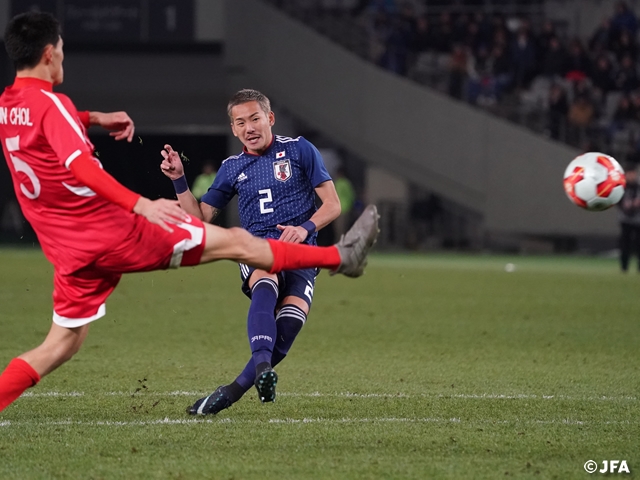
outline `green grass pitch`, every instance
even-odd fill
[[[195,418],[185,415],[185,407],[220,384],[232,380],[249,356],[245,328],[248,300],[241,294],[238,268],[229,262],[175,271],[125,276],[107,304],[107,316],[95,323],[81,352],[0,414],[0,479],[83,478],[347,479],[588,478],[583,466],[587,460],[627,460],[632,478],[640,471],[640,274],[621,275],[614,259],[465,256],[407,256],[378,254],[372,258],[366,276],[356,280],[320,274],[311,316],[279,371],[278,399],[274,404],[261,405],[252,389],[239,403],[215,417]],[[5,250],[0,251],[0,365],[40,342],[50,326],[52,269],[39,251]],[[504,272],[507,262],[515,263],[515,272]]]

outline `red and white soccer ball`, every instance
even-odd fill
[[[624,172],[619,163],[612,157],[602,153],[594,152],[589,152],[575,158],[568,166],[564,174],[564,185],[565,191],[570,200],[578,206],[591,211],[601,211],[609,208],[618,203],[622,198],[626,184]]]

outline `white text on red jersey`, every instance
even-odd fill
[[[33,126],[30,119],[30,109],[21,107],[15,107],[8,111],[7,107],[0,107],[0,124],[8,124],[7,119],[11,125]]]

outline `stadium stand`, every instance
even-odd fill
[[[344,46],[382,67],[514,122],[525,125],[535,131],[580,149],[606,151],[623,161],[640,162],[640,79],[638,73],[638,18],[626,2],[617,2],[613,13],[586,38],[568,35],[566,24],[545,17],[543,1],[471,0],[448,2],[429,0],[375,0],[335,2],[327,0],[308,1],[267,0]]]

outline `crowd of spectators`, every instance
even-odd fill
[[[366,7],[352,10],[368,31],[370,59],[384,68],[440,88],[453,97],[490,109],[525,118],[534,118],[536,127],[551,137],[585,149],[597,148],[613,152],[626,160],[640,162],[640,77],[638,73],[638,18],[624,1],[617,2],[613,16],[604,20],[589,38],[569,37],[549,19],[512,18],[501,13],[485,14],[481,10],[469,15],[443,10],[436,16],[420,13],[420,2],[406,2],[391,0],[374,0],[366,3]],[[506,104],[512,106],[510,110],[499,109]]]
[[[485,13],[486,9],[461,9],[468,1],[440,2],[438,9],[432,7],[433,0],[297,0],[270,0],[282,6],[289,4],[315,11],[309,18],[316,19],[320,11],[344,19],[365,32],[367,57],[381,67],[439,89],[458,99],[466,101],[525,124],[553,138],[583,149],[598,149],[610,152],[621,159],[640,163],[640,94],[638,17],[625,1],[617,2],[611,17],[604,20],[589,38],[569,37],[566,26],[545,18],[540,14],[508,15],[500,11]],[[533,7],[536,3],[532,0],[528,4]]]

